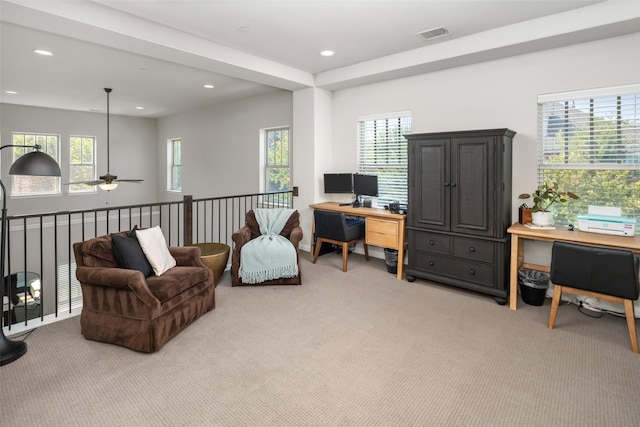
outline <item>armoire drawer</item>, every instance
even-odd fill
[[[429,273],[463,280],[491,287],[495,287],[495,266],[491,264],[484,264],[459,258],[454,258],[421,251],[415,252],[416,260],[416,268],[422,271]]]
[[[495,243],[490,241],[460,237],[452,237],[453,248],[452,255],[457,257],[470,259],[484,262],[493,263],[495,260]]]
[[[414,240],[415,246],[414,246],[417,251],[425,251],[444,254],[449,254],[451,247],[451,237],[447,235],[418,231],[414,231],[412,234],[412,239]]]

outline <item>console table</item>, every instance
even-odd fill
[[[362,207],[353,207],[352,205],[342,206],[336,202],[325,202],[308,205],[313,209],[343,213],[352,216],[361,217],[365,219],[365,240],[367,245],[371,245],[398,250],[398,256],[397,279],[402,280],[404,261],[404,249],[406,245],[406,215],[402,214],[394,214],[385,209]],[[311,254],[313,254],[315,247],[313,240],[314,232],[314,228],[312,228],[312,233]]]
[[[524,240],[543,241],[553,242],[556,241],[563,241],[591,245],[630,250],[640,254],[640,236],[620,236],[578,231],[580,230],[571,231],[565,228],[549,229],[535,229],[529,228],[519,223],[515,223],[507,230],[511,235],[510,285],[510,310],[516,310],[517,302],[518,280],[518,271],[522,268],[527,268],[547,272],[551,271],[549,266],[525,263],[524,260]]]

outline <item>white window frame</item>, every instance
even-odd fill
[[[73,176],[74,167],[82,167],[91,166],[92,169],[91,178],[86,180],[95,180],[97,175],[96,160],[96,137],[94,136],[71,135],[69,138],[69,174],[71,183],[77,181]],[[97,193],[97,186],[82,184],[70,184],[68,190],[70,194],[76,194]],[[74,138],[82,139],[80,149],[81,152],[80,157],[81,158],[79,163],[73,163],[72,154],[73,151],[72,146]],[[82,151],[84,150],[84,140],[90,140],[91,144],[92,154],[90,162],[85,161]]]
[[[167,191],[172,192],[182,192],[182,142],[183,144],[182,138],[171,138],[167,140]],[[179,146],[178,148],[179,152],[179,159],[176,160],[175,152],[177,143]],[[179,182],[176,182],[174,173],[180,174]]]
[[[269,170],[285,169],[288,170],[289,180],[288,188],[277,191],[288,191],[292,189],[293,177],[293,169],[292,165],[293,157],[293,153],[292,134],[290,126],[276,126],[278,127],[265,128],[261,130],[261,158],[262,170],[260,188],[265,193],[270,192],[269,187]],[[275,162],[270,161],[270,136],[278,132],[287,132],[287,154],[286,162],[281,161]],[[277,205],[291,205],[291,201],[287,194],[273,199],[267,203]]]
[[[12,182],[11,197],[26,197],[59,195],[61,192],[61,177],[45,176],[21,176],[13,175]],[[41,151],[49,155],[60,165],[60,141],[61,137],[59,134],[30,132],[12,132],[12,144],[31,146],[38,144],[42,146]],[[38,182],[43,183],[52,183],[53,190],[43,191],[22,192],[18,190],[23,182],[25,187],[31,186],[38,187]],[[16,161],[20,156],[34,150],[29,148],[12,147],[12,163]],[[49,141],[50,137],[56,141]],[[42,141],[43,138],[48,141]]]
[[[408,173],[408,158],[407,141],[404,135],[411,133],[411,111],[402,111],[360,116],[358,120],[358,145],[357,149],[358,157],[358,174],[378,175],[378,205],[380,206],[397,201],[405,205],[408,201],[407,177]]]
[[[581,198],[553,208],[554,223],[561,225],[576,223],[577,215],[587,213],[589,205],[621,207],[623,216],[640,221],[640,84],[628,85],[542,95],[538,96],[538,145],[537,149],[538,183],[557,181],[561,190],[574,192]]]

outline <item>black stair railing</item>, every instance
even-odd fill
[[[292,191],[262,193],[195,199],[191,196],[184,196],[182,201],[152,203],[136,205],[50,213],[16,215],[8,217],[6,277],[3,284],[5,297],[2,305],[3,325],[6,334],[23,331],[79,314],[82,306],[82,296],[79,282],[75,279],[75,261],[72,247],[73,243],[86,240],[97,236],[131,229],[136,225],[140,228],[160,226],[170,247],[205,242],[219,242],[231,245],[233,232],[243,225],[246,212],[255,208],[293,208]]]

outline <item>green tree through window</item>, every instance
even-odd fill
[[[70,182],[90,181],[96,179],[95,166],[95,137],[71,136],[70,141]],[[71,184],[69,187],[69,193],[95,192],[97,187],[84,184]]]
[[[266,151],[267,155],[266,174],[266,192],[272,192],[287,191],[291,189],[291,169],[289,128],[280,128],[276,129],[270,129],[266,131]]]
[[[577,215],[587,213],[589,205],[621,207],[624,217],[640,220],[640,94],[625,94],[539,102],[539,181],[558,182],[560,187],[577,194],[580,198],[554,209],[554,221],[558,224],[576,223]]]

